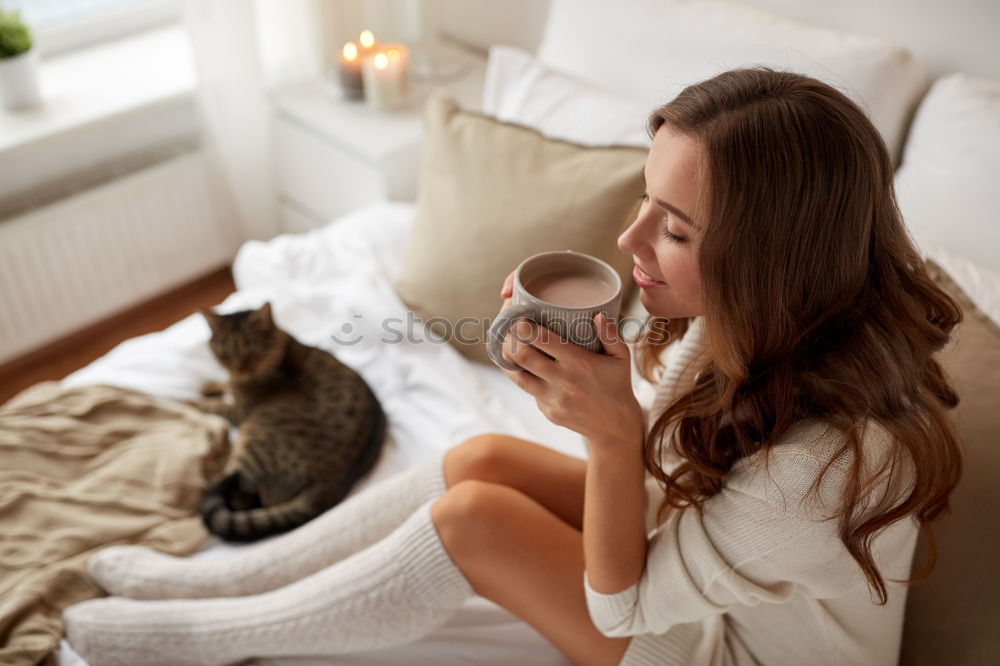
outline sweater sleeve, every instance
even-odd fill
[[[819,500],[826,499],[825,508],[805,499],[823,464],[812,455],[772,453],[768,468],[750,469],[746,460],[736,463],[722,490],[705,501],[700,512],[695,507],[675,511],[649,534],[646,565],[640,579],[626,590],[606,595],[592,589],[584,572],[585,601],[595,626],[606,636],[615,637],[663,633],[676,624],[688,623],[724,613],[735,604],[783,603],[799,592],[812,597],[835,596],[857,581],[862,572],[840,540],[836,520],[821,519],[830,514],[843,484],[843,470],[831,467],[820,488]]]

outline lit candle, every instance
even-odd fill
[[[407,47],[401,44],[388,44],[383,47],[383,50],[391,62],[402,62],[401,66],[405,72],[408,70],[409,51],[408,51]]]
[[[372,56],[364,59],[362,66],[362,73],[366,99],[371,106],[378,109],[393,109],[402,106],[408,101],[409,89],[408,64],[410,59],[406,47],[401,44],[384,45]]]
[[[410,56],[408,48],[404,45],[400,44],[389,44],[385,46],[385,51],[388,57],[390,63],[398,63],[395,65],[399,70],[399,82],[402,93],[404,97],[409,94],[410,86]]]
[[[369,30],[364,30],[360,33],[359,42],[361,46],[361,51],[360,55],[363,57],[367,55],[376,49],[376,42],[373,33]]]
[[[346,99],[361,99],[364,95],[362,69],[362,59],[359,54],[357,45],[353,42],[347,42],[340,53],[338,61],[338,71],[341,88]]]

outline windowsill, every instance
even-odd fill
[[[196,73],[192,51],[186,32],[178,22],[165,27],[136,34],[97,46],[42,60],[39,66],[43,103],[34,109],[0,111],[0,174],[0,221],[114,178],[124,171],[150,164],[198,144],[198,123],[195,101]]]
[[[141,33],[109,43],[42,60],[39,73],[43,103],[38,108],[0,112],[0,153],[25,147],[33,143],[88,126],[96,122],[192,94],[196,84],[196,71],[187,35],[178,23],[167,27]]]

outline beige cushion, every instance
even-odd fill
[[[601,257],[619,270],[627,290],[623,302],[634,285],[631,278],[632,256],[617,249],[616,242],[644,188],[643,167],[647,150],[634,147],[588,147],[543,136],[535,130],[462,109],[450,98],[438,93],[428,101],[425,113],[425,130],[416,219],[396,288],[403,302],[437,332],[446,336],[460,325],[465,342],[449,335],[451,342],[467,357],[489,363],[484,345],[485,333],[502,304],[499,294],[505,276],[525,258],[542,251],[570,249]]]
[[[954,413],[964,457],[963,477],[951,497],[951,511],[931,525],[939,546],[939,561],[927,580],[909,589],[901,654],[901,664],[1000,664],[1000,560],[1000,328],[991,322],[934,262],[926,262],[937,283],[961,304],[965,318],[956,328],[952,339],[937,357],[961,400]],[[922,538],[918,543],[913,572],[920,572],[928,554]]]

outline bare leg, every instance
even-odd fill
[[[583,585],[584,564],[582,534],[533,499],[510,487],[478,481],[465,481],[456,485],[432,505],[431,514],[446,550],[478,594],[492,600],[532,626],[576,664],[610,665],[619,663],[632,639],[604,637],[592,623],[587,608]]]
[[[536,501],[566,523],[578,530],[582,529],[587,461],[561,453],[542,445],[527,440],[500,434],[484,434],[469,439],[445,453],[444,470],[447,486],[450,488],[465,480],[478,480],[507,486],[516,489]]]

